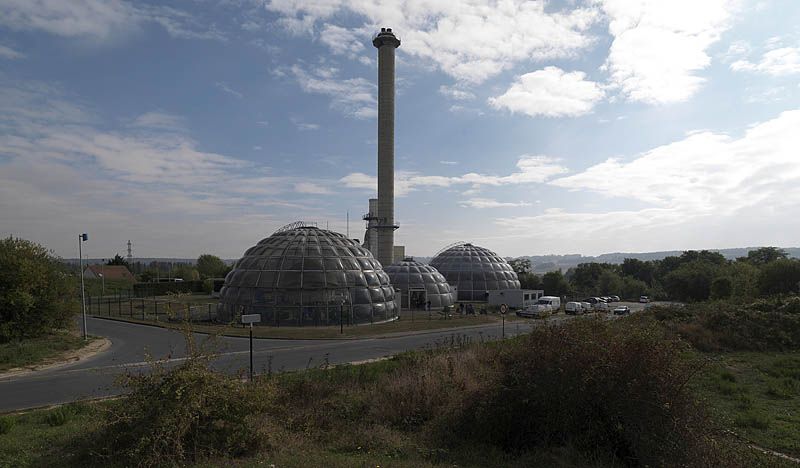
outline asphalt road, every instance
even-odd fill
[[[59,368],[39,371],[14,378],[0,378],[0,413],[93,398],[113,396],[122,393],[122,389],[115,385],[115,377],[127,370],[134,371],[146,369],[148,355],[158,359],[167,359],[170,365],[179,364],[185,356],[185,339],[179,331],[129,323],[90,318],[87,324],[90,334],[109,338],[113,344],[110,349],[86,360]],[[318,366],[324,363],[337,364],[380,358],[409,350],[445,345],[456,336],[465,336],[477,340],[499,339],[501,332],[501,324],[490,324],[484,326],[392,337],[351,340],[288,340],[260,339],[254,340],[254,368],[257,372],[295,370]],[[236,372],[247,369],[249,364],[249,343],[247,338],[219,337],[214,345],[219,354],[213,364],[217,369],[227,372]],[[528,331],[532,323],[516,321],[506,324],[506,336]],[[194,339],[201,344],[211,344],[207,335],[195,334]]]
[[[124,391],[115,384],[116,377],[127,371],[145,371],[148,365],[148,357],[165,360],[168,365],[177,365],[185,359],[185,338],[180,331],[150,326],[89,317],[88,322],[89,334],[109,338],[112,344],[110,349],[83,361],[53,369],[39,371],[16,377],[0,377],[0,413],[64,403],[81,400],[119,395]],[[332,364],[348,363],[380,358],[410,350],[446,345],[457,337],[467,337],[473,340],[492,340],[501,338],[501,323],[432,332],[421,332],[400,336],[351,340],[294,340],[254,339],[254,368],[256,373],[289,371],[321,366],[325,363]],[[225,337],[211,338],[207,335],[193,334],[196,344],[211,346],[218,353],[213,366],[220,371],[234,373],[247,370],[249,366],[249,340],[245,338]],[[546,323],[542,321],[516,320],[505,324],[506,337],[529,331],[533,325]],[[610,303],[610,309],[619,305],[628,305],[634,313],[642,311],[646,304],[630,303]],[[547,323],[556,323],[573,318],[560,313],[548,319]],[[610,313],[601,315],[609,319],[615,317]]]

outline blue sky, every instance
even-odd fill
[[[507,256],[772,245],[795,246],[800,223],[800,7],[796,1],[714,0],[435,1],[337,0],[194,0],[154,2],[115,0],[0,0],[0,235],[20,236],[45,244],[61,256],[74,257],[78,233],[90,232],[87,254],[98,258],[124,252],[126,240],[133,240],[135,256],[195,257],[207,251],[231,259],[284,224],[305,219],[344,233],[349,209],[351,237],[362,238],[367,199],[375,195],[376,151],[376,53],[369,36],[381,26],[393,27],[403,42],[397,54],[396,187],[397,241],[411,254],[424,257],[457,240],[471,241]]]

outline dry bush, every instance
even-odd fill
[[[374,404],[371,411],[372,417],[379,421],[384,421],[403,429],[415,428],[427,422],[460,412],[462,403],[469,400],[469,395],[479,395],[487,392],[487,386],[495,379],[496,367],[492,366],[489,355],[495,353],[494,348],[470,346],[456,351],[436,351],[417,353],[411,356],[410,361],[381,380],[376,387]]]
[[[213,355],[194,346],[190,333],[186,333],[190,351],[187,359],[177,366],[169,367],[165,362],[153,361],[148,371],[125,374],[121,379],[121,385],[129,391],[128,396],[111,406],[100,429],[90,437],[90,459],[98,460],[103,464],[127,466],[178,466],[210,457],[225,456],[237,456],[263,447],[264,439],[261,432],[266,422],[263,412],[268,405],[272,394],[267,384],[257,387],[241,379],[214,372],[209,365]]]

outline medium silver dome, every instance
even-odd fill
[[[426,301],[431,301],[431,310],[440,310],[444,307],[450,307],[455,301],[455,294],[443,275],[432,266],[410,259],[406,259],[385,268],[385,272],[388,274],[396,293],[402,295],[402,308],[424,308]]]
[[[517,275],[507,261],[492,251],[469,243],[461,243],[448,248],[437,255],[431,260],[430,265],[436,268],[440,273],[444,275],[450,285],[458,288],[458,301],[486,301],[488,290],[520,289],[520,283]]]

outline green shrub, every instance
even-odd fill
[[[69,419],[71,415],[68,409],[62,406],[54,409],[44,415],[44,422],[51,427],[55,427],[64,425]]]
[[[733,302],[720,301],[692,304],[681,307],[653,307],[651,316],[657,320],[666,324],[670,330],[687,340],[696,348],[702,351],[719,351],[723,350],[744,351],[788,351],[800,349],[800,314],[791,312],[795,307],[795,298],[785,298],[774,297],[757,300],[744,305]]]
[[[734,419],[734,424],[741,428],[768,429],[770,423],[769,419],[762,414],[754,410],[750,410],[736,416]]]
[[[15,420],[12,417],[4,416],[0,418],[0,435],[6,434],[12,429],[15,424]]]
[[[10,237],[5,239],[0,239],[0,343],[43,335],[57,328],[66,326],[76,311],[75,290],[75,280],[67,274],[64,265],[43,246],[26,240]]]
[[[574,446],[581,450],[611,454],[621,460],[640,465],[680,465],[686,463],[712,463],[716,453],[706,417],[685,385],[694,370],[681,358],[682,348],[679,343],[667,341],[659,326],[640,326],[625,320],[615,323],[588,321],[575,321],[560,327],[540,327],[498,355],[500,369],[497,384],[482,394],[463,395],[471,401],[463,412],[459,426],[453,429],[457,437],[467,434],[471,440],[488,442],[515,453],[535,446]]]

